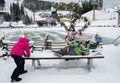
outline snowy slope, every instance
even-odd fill
[[[117,20],[118,16],[117,12],[113,12],[116,10],[112,9],[108,9],[110,10],[106,9],[106,11],[104,10],[95,10],[95,18],[98,20],[109,20],[111,18],[116,18]],[[83,16],[85,16],[91,19],[93,19],[93,10],[89,12],[82,15]],[[109,13],[109,11],[110,11],[110,12]]]

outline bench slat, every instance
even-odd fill
[[[98,56],[65,56],[59,57],[55,56],[51,57],[24,57],[24,58],[29,60],[32,59],[36,60],[37,59],[86,59],[97,58],[95,59],[100,58],[104,58],[104,56],[100,55],[96,55]]]
[[[3,58],[3,56],[0,56],[0,58]]]

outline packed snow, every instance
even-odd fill
[[[114,44],[106,44],[108,45],[103,45],[103,48],[101,52],[104,57],[103,59],[94,59],[94,67],[91,72],[87,71],[89,70],[85,68],[86,64],[86,60],[71,60],[67,61],[63,60],[41,60],[42,67],[34,71],[32,67],[32,62],[30,61],[26,61],[25,68],[27,71],[28,69],[28,73],[19,76],[22,78],[22,81],[18,83],[120,83],[120,78],[119,80],[120,75],[120,71],[119,73],[120,67],[120,44],[118,46],[114,46]],[[94,34],[98,33],[103,36],[116,39],[120,34],[120,27],[93,27],[91,26],[104,25],[117,25],[117,17],[118,19],[116,12],[112,12],[112,15],[114,15],[115,19],[110,20],[111,14],[111,12],[101,11],[96,11],[96,19],[94,22],[92,19],[92,11],[84,15],[85,16],[89,18],[91,22],[91,25],[82,33],[90,34]],[[1,28],[0,31],[0,37],[4,36],[8,34],[12,33],[12,38],[14,35],[14,33],[19,32],[27,31],[32,32],[38,31],[42,32],[49,31],[59,32],[63,34],[67,34],[66,33],[63,27],[60,27],[59,23],[58,25],[54,27],[50,27],[28,28],[17,28],[7,29]],[[9,81],[11,81],[10,77],[13,71],[16,66],[12,58],[10,57],[6,59],[0,58],[0,83],[12,83]],[[31,54],[31,56],[55,56],[51,50],[45,50],[41,51],[36,51]],[[76,30],[82,27],[80,25],[84,23],[78,21],[75,26],[76,26]],[[4,49],[3,51],[1,47],[0,50],[0,54],[1,56],[4,52]],[[67,24],[68,27],[69,25],[69,23],[65,23]],[[32,25],[28,27],[31,27],[35,25]]]
[[[94,60],[95,69],[94,67],[90,73],[87,69],[84,68],[84,67],[86,64],[84,60],[73,60],[69,61],[59,60],[42,60],[41,62],[42,66],[41,68],[34,71],[31,66],[31,61],[26,61],[25,69],[27,69],[29,73],[21,75],[22,81],[18,83],[40,83],[38,82],[45,83],[66,83],[64,82],[75,83],[73,82],[78,83],[82,82],[85,83],[101,83],[108,82],[106,83],[120,82],[119,77],[120,76],[119,72],[120,66],[119,67],[120,62],[119,57],[120,59],[119,53],[120,55],[120,50],[119,52],[120,46],[109,45],[105,45],[103,46],[103,50],[102,54],[106,57],[103,59],[98,59]],[[0,83],[10,83],[10,77],[14,68],[15,68],[15,65],[12,58],[11,57],[6,60],[0,59],[0,67],[1,65],[0,74]],[[47,55],[49,56],[53,56],[53,54],[51,51],[47,50],[45,51],[33,53],[36,54],[43,55],[43,56]]]

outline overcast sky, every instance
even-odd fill
[[[107,7],[108,8],[109,7],[118,6],[119,5],[120,7],[120,0],[103,0],[105,9]]]

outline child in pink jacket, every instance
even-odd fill
[[[24,33],[24,37],[20,37],[18,41],[13,47],[10,52],[11,56],[14,60],[17,67],[15,68],[12,74],[11,78],[11,82],[15,82],[16,81],[17,82],[22,80],[22,78],[19,78],[19,74],[20,75],[24,73],[27,73],[27,70],[24,70],[24,66],[25,62],[24,58],[22,56],[30,57],[30,50],[29,41],[30,41],[28,37],[28,34],[26,33]]]

